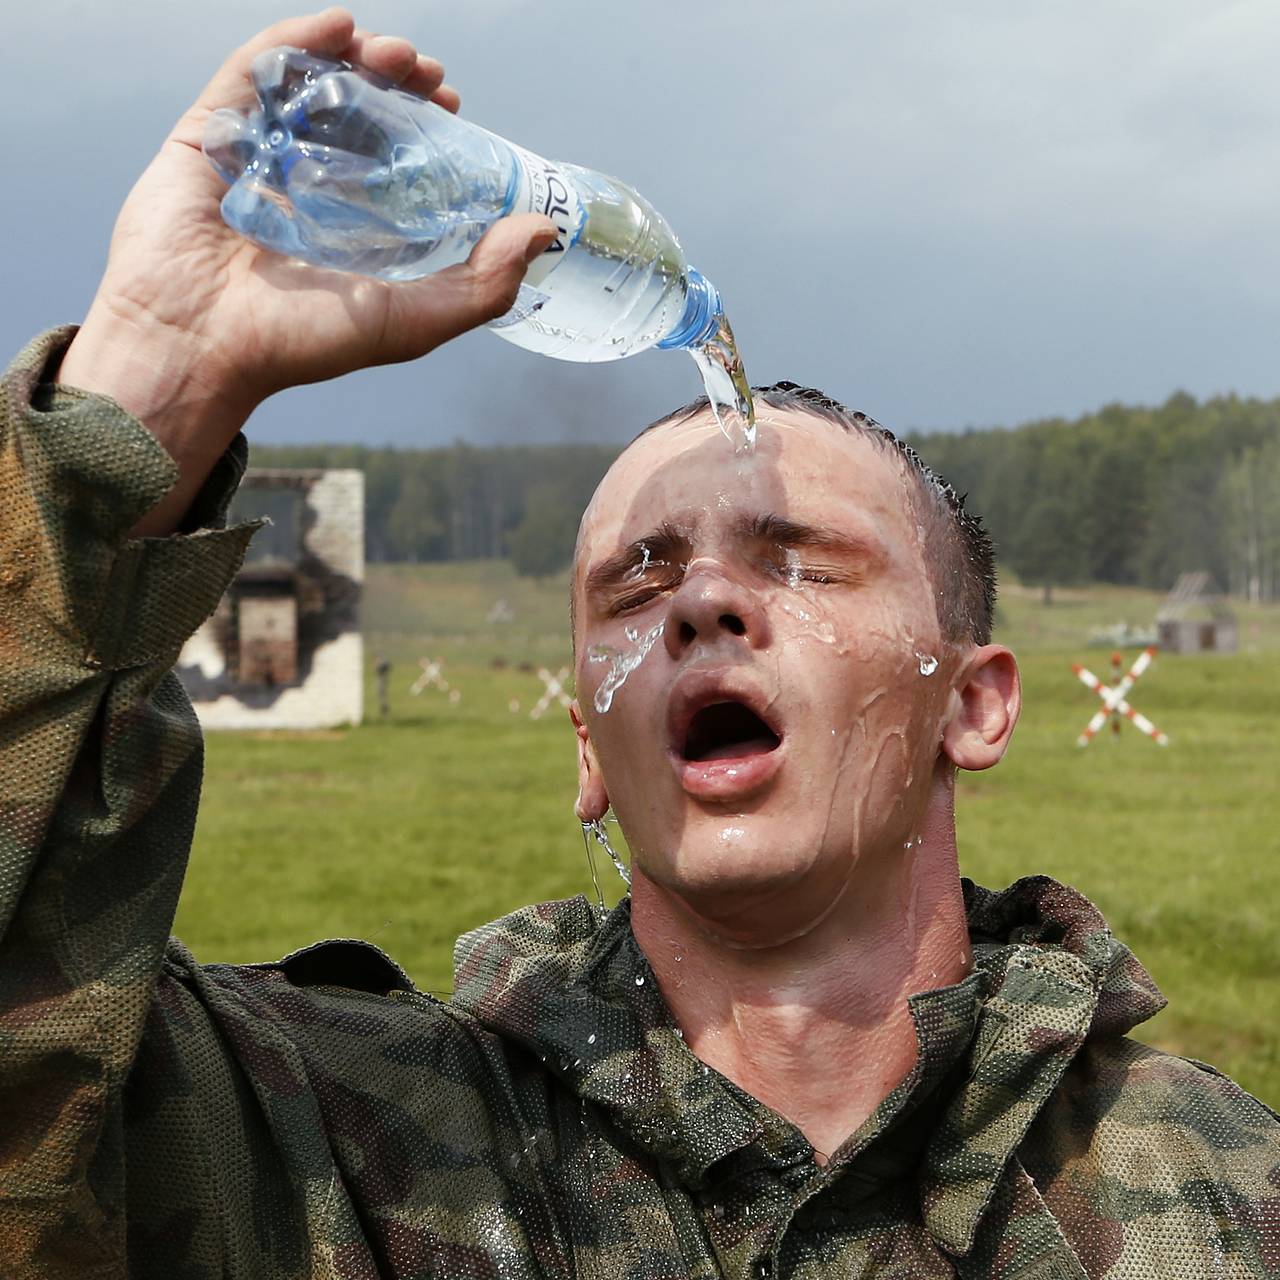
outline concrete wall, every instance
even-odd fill
[[[362,717],[363,653],[359,611],[364,573],[364,476],[357,470],[249,470],[233,505],[234,520],[270,515],[274,525],[258,533],[242,571],[211,618],[184,646],[177,668],[203,726],[212,729],[316,729],[359,723]]]

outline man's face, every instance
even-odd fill
[[[652,431],[628,448],[603,481],[583,521],[575,574],[577,685],[586,735],[583,807],[589,813],[611,802],[625,832],[637,871],[680,899],[728,940],[795,937],[817,924],[843,897],[856,872],[909,856],[930,789],[949,698],[947,654],[941,639],[912,483],[894,452],[802,411],[768,411],[754,455],[736,455],[708,414]]]

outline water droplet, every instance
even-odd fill
[[[651,552],[647,545],[642,543],[640,549],[642,557],[641,561],[631,567],[624,576],[624,581],[633,582],[643,577],[650,567],[666,567],[667,562],[653,559]]]
[[[918,661],[918,669],[921,676],[929,677],[938,669],[939,661],[935,656],[917,651],[915,655]]]
[[[643,986],[645,982],[645,979],[643,975],[637,975],[635,979],[635,985],[639,986]]]
[[[595,1033],[591,1033],[587,1038],[587,1044],[594,1044],[597,1038]]]
[[[785,577],[788,586],[794,590],[798,590],[803,580],[802,566],[799,552],[793,548],[787,548],[784,553],[786,566]]]
[[[684,1036],[683,1030],[678,1027],[674,1029],[674,1034],[677,1039],[683,1040]]]
[[[587,841],[588,858],[595,881],[594,862],[591,856],[590,839],[594,839],[607,853],[620,877],[629,888],[631,884],[630,872],[620,856],[611,844],[605,824],[599,820],[583,823],[584,840]],[[601,907],[605,904],[597,879],[595,885],[598,899]]]
[[[592,838],[600,839],[597,833],[597,824],[584,822],[582,826],[585,851],[592,883],[594,890],[598,912],[603,917],[607,910],[602,889],[597,871]]]

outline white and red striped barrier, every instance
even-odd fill
[[[1103,706],[1092,718],[1077,740],[1079,746],[1086,746],[1112,715],[1126,717],[1143,733],[1161,746],[1167,746],[1170,739],[1149,720],[1126,701],[1126,696],[1136,682],[1151,664],[1156,652],[1156,646],[1148,646],[1137,658],[1127,674],[1112,686],[1107,685],[1081,664],[1073,664],[1072,670],[1081,681],[1101,698]]]

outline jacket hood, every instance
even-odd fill
[[[1022,878],[1004,891],[991,891],[962,879],[971,939],[977,951],[986,952],[978,964],[993,971],[1003,970],[1014,953],[1013,949],[1000,956],[1000,948],[1016,949],[1025,961],[1025,948],[1072,957],[1078,964],[1080,979],[1098,993],[1087,1032],[1093,1036],[1122,1036],[1163,1009],[1167,1002],[1151,977],[1126,945],[1115,939],[1097,907],[1077,891],[1044,875]]]
[[[917,1173],[924,1223],[945,1248],[965,1253],[1016,1147],[1087,1037],[1121,1036],[1165,1005],[1155,984],[1127,947],[1114,939],[1099,911],[1079,893],[1043,876],[1024,878],[999,893],[962,881],[976,970],[960,984],[909,998],[921,1046],[918,1067],[868,1123],[935,1086],[943,1076],[960,1081],[953,1094],[939,1101],[939,1119],[924,1148]],[[629,898],[602,917],[582,896],[523,909],[461,937],[456,946],[453,1008],[536,1055],[578,1096],[601,1107],[643,1150],[676,1166],[687,1185],[701,1185],[713,1163],[762,1137],[761,1120],[730,1084],[699,1061],[681,1041],[652,972],[631,931]]]

